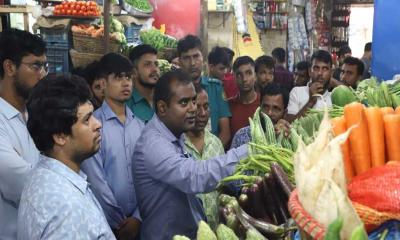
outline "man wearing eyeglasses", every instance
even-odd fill
[[[144,126],[144,123],[126,106],[125,101],[130,98],[132,91],[132,81],[131,74],[133,66],[127,57],[114,53],[109,53],[100,60],[99,67],[101,75],[105,76],[105,99],[101,107],[94,112],[94,116],[101,122],[102,126],[101,133],[102,137],[100,150],[93,156],[82,163],[82,170],[88,175],[88,180],[95,195],[103,209],[108,222],[116,235],[117,239],[132,240],[138,235],[140,224],[140,216],[137,204],[136,197],[135,188],[133,184],[132,167],[132,161],[134,148]]]
[[[28,32],[15,29],[12,29],[1,32],[0,37],[0,109],[0,240],[17,239],[17,216],[19,203],[23,187],[31,170],[39,160],[39,153],[26,127],[27,115],[25,103],[32,89],[47,73],[47,68],[45,52],[46,48],[44,41],[39,37]]]

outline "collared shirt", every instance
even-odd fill
[[[28,175],[31,170],[39,159],[39,153],[27,129],[25,120],[20,112],[0,97],[0,239],[5,240],[16,239],[17,233],[17,221],[18,207],[22,191]]]
[[[126,103],[127,105],[134,114],[137,117],[146,123],[151,119],[154,114],[154,110],[153,108],[145,98],[141,95],[137,89],[133,88],[133,91],[131,97]]]
[[[218,122],[220,118],[227,118],[231,117],[231,115],[227,101],[225,100],[223,87],[221,83],[218,79],[210,78],[206,76],[201,76],[201,85],[206,91],[208,95],[210,109],[211,125],[212,129],[211,131],[214,135],[218,135],[220,131],[219,127]]]
[[[224,148],[221,141],[217,137],[207,130],[205,130],[204,135],[204,145],[202,150],[200,153],[197,149],[185,134],[185,145],[186,149],[195,159],[200,160],[205,160],[213,158],[224,154]],[[198,194],[202,201],[205,213],[207,218],[207,222],[212,229],[216,229],[218,222],[219,224],[218,211],[218,203],[217,205],[218,191],[214,191],[204,194]]]
[[[309,86],[303,86],[299,87],[295,87],[290,93],[289,101],[287,110],[289,115],[290,114],[295,115],[306,105],[309,100]],[[316,103],[313,107],[315,109],[323,109],[325,106],[330,107],[332,106],[331,97],[331,93],[327,91],[322,95],[322,100],[319,96]]]
[[[39,163],[32,173],[22,194],[18,217],[18,239],[22,240],[49,239],[102,239],[106,240],[115,238],[107,222],[100,205],[91,191],[86,180],[86,175],[81,172],[78,174],[59,161],[42,155]]]
[[[231,150],[227,154],[205,161],[198,161],[190,157],[184,150],[184,137],[177,139],[167,127],[155,115],[144,129],[137,143],[134,154],[133,168],[137,198],[142,219],[141,232],[141,239],[151,240],[160,239],[171,239],[175,235],[185,235],[192,239],[196,236],[198,222],[205,218],[200,200],[196,197],[197,193],[211,192],[221,179],[232,174],[238,161],[247,156],[247,147]]]
[[[294,84],[294,78],[293,74],[282,66],[276,66],[274,72],[274,82],[279,84],[283,87],[287,89],[289,93],[293,88]]]
[[[231,146],[231,150],[233,148],[236,148],[242,145],[246,144],[251,141],[251,130],[249,125],[238,130],[235,134],[232,140]]]
[[[109,224],[114,230],[127,217],[132,217],[140,219],[136,198],[135,188],[133,183],[132,168],[132,163],[134,148],[144,126],[143,122],[134,116],[127,106],[126,109],[126,118],[125,123],[121,123],[116,115],[109,106],[105,100],[101,107],[94,112],[94,116],[102,123],[101,133],[102,137],[100,150],[92,157],[84,161],[81,166],[82,171],[86,173],[93,192],[100,203],[103,209]]]

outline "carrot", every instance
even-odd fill
[[[400,106],[398,106],[397,108],[396,106],[395,113],[396,114],[400,114]]]
[[[395,112],[393,108],[391,107],[383,107],[381,108],[380,108],[383,114],[383,115],[390,114],[394,114]]]
[[[360,103],[353,102],[349,104],[344,107],[344,115],[346,123],[347,128],[355,126],[352,130],[350,134],[349,140],[350,144],[350,155],[352,160],[356,175],[358,175],[368,170],[371,166],[371,157],[370,144],[368,132],[368,126],[364,110],[364,106]]]
[[[370,143],[371,149],[370,147],[371,153],[371,161],[372,167],[385,165],[385,133],[383,121],[383,114],[380,108],[376,107],[365,108],[365,113],[367,121],[368,129]]]
[[[345,172],[347,182],[351,182],[353,175],[354,177],[354,169],[352,161],[351,162],[350,151],[349,140],[346,140],[342,145],[341,147],[343,156]],[[331,119],[331,122],[333,126],[334,135],[337,136],[345,132],[346,132],[346,122],[344,116],[340,116],[342,117],[338,117]]]
[[[384,116],[383,120],[384,120],[385,135],[386,141],[386,150],[388,157],[387,161],[400,161],[400,115],[394,114],[389,114]]]

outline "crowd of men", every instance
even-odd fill
[[[292,74],[286,67],[286,51],[281,48],[275,49],[270,55],[253,59],[248,56],[238,56],[233,63],[234,53],[228,48],[215,46],[207,57],[207,71],[203,71],[204,63],[202,43],[198,37],[189,35],[179,40],[177,48],[178,61],[175,68],[161,76],[158,66],[156,49],[146,44],[135,47],[127,57],[116,53],[110,53],[80,71],[73,71],[78,75],[47,76],[46,45],[41,38],[28,32],[12,29],[1,32],[0,37],[0,182],[0,239],[170,239],[175,235],[185,235],[193,239],[196,235],[199,220],[207,220],[213,229],[218,224],[217,185],[221,179],[232,174],[237,163],[248,155],[247,144],[251,139],[248,118],[253,116],[258,107],[271,118],[276,131],[289,132],[290,122],[304,115],[308,109],[331,105],[330,92],[335,86],[342,84],[355,88],[360,80],[369,76],[371,44],[366,44],[363,60],[349,56],[348,47],[339,53],[340,67],[334,70],[331,54],[321,49],[313,53],[310,62],[299,62]],[[339,77],[334,79],[334,71],[339,72]]]

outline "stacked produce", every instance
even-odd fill
[[[129,4],[130,6],[134,7],[134,8],[144,12],[152,12],[153,10],[153,8],[147,0],[125,0],[125,3]]]
[[[333,138],[332,131],[332,126],[328,116],[328,112],[326,111],[315,140],[311,144],[305,145],[300,139],[297,151],[294,157],[296,186],[297,188],[298,199],[303,209],[317,222],[326,228],[338,218],[343,218],[343,226],[340,231],[340,239],[350,239],[354,229],[362,225],[361,221],[351,203],[347,195],[347,188],[344,170],[341,144],[345,142],[351,130],[349,130]],[[362,235],[366,236],[365,232],[362,228]],[[345,116],[346,114],[346,106],[345,108]]]
[[[53,13],[54,15],[59,16],[70,16],[89,17],[96,17],[101,15],[100,11],[96,2],[94,1],[65,1],[60,4],[55,6]]]
[[[100,38],[104,36],[104,26],[101,21],[97,23],[99,24],[81,24],[73,25],[70,30],[74,33],[89,36],[93,38]],[[126,38],[124,34],[124,28],[121,22],[114,18],[111,18],[110,27],[110,39],[116,40],[122,44],[126,44]]]
[[[157,60],[158,62],[158,66],[160,70],[160,76],[169,71],[170,71],[172,66],[167,60],[163,59],[159,59]]]
[[[140,32],[140,37],[141,41],[145,44],[148,44],[159,50],[166,48],[176,48],[177,46],[177,41],[176,39],[172,37],[162,33],[160,30],[153,28],[152,29],[146,30]]]
[[[400,161],[400,107],[395,110],[390,107],[365,107],[360,103],[356,103],[347,104],[344,108],[344,116],[332,119],[335,135],[338,135],[352,128],[349,139],[342,146],[342,151],[344,158],[345,168],[347,180],[350,181],[352,177],[363,173],[372,167],[383,166],[386,162],[395,161]]]

